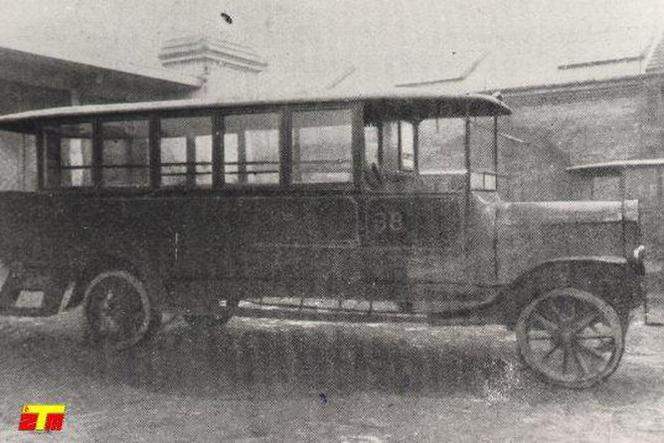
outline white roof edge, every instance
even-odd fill
[[[197,88],[202,86],[203,80],[197,77],[177,72],[156,67],[144,66],[117,60],[107,60],[97,57],[84,55],[79,58],[74,58],[66,55],[50,53],[41,49],[16,46],[1,45],[0,50],[5,50],[24,53],[29,55],[57,60],[62,62],[88,66],[95,68],[124,73],[183,85]]]
[[[589,164],[567,167],[566,170],[570,172],[579,172],[588,171],[596,169],[616,169],[632,167],[664,166],[664,158],[659,158],[655,159],[641,159],[619,160]]]
[[[483,61],[484,61],[492,51],[486,50],[480,52],[464,70],[454,75],[433,79],[426,79],[415,81],[400,82],[396,83],[396,87],[413,87],[428,86],[445,83],[461,82],[473,73]]]
[[[334,102],[391,99],[399,100],[418,99],[464,99],[477,100],[494,105],[505,114],[511,113],[510,108],[501,101],[492,96],[481,94],[443,94],[426,91],[398,90],[393,92],[349,94],[332,94],[312,96],[284,97],[273,97],[253,100],[246,98],[189,99],[145,102],[61,107],[30,111],[0,116],[0,123],[10,123],[35,118],[45,118],[63,116],[83,116],[95,114],[111,114],[131,112],[140,112],[164,110],[197,109],[202,108],[259,105],[270,105],[324,102]]]
[[[660,45],[664,45],[664,25],[661,25],[651,42],[650,47],[647,52],[646,56],[644,57],[643,70],[644,73],[647,72],[649,66],[652,60]]]

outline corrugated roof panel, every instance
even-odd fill
[[[664,32],[658,37],[657,45],[652,52],[646,68],[646,73],[664,72]]]
[[[642,31],[622,30],[618,32],[614,31],[592,34],[586,36],[578,41],[567,43],[558,64],[558,69],[570,69],[583,68],[602,64],[621,63],[644,59],[652,42],[652,35],[643,35]]]
[[[653,28],[635,29],[624,29],[607,32],[575,36],[565,41],[534,42],[516,46],[512,40],[496,41],[485,57],[460,81],[418,82],[414,79],[423,79],[422,75],[412,75],[412,81],[404,82],[413,87],[423,87],[440,92],[490,91],[544,87],[635,77],[644,74],[648,63],[648,72],[664,72],[664,42],[660,44],[648,61],[648,56],[655,41],[652,37],[658,33]],[[453,72],[441,71],[437,78],[442,79],[451,77]],[[358,80],[358,76],[350,76],[344,83],[350,83]],[[421,65],[413,64],[410,69],[417,72]],[[430,68],[425,68],[425,72],[430,72]]]
[[[421,87],[443,92],[484,91],[508,90],[512,89],[548,87],[560,85],[600,81],[640,76],[645,72],[647,50],[641,50],[642,45],[625,45],[621,47],[609,45],[604,49],[592,50],[586,47],[586,53],[590,58],[575,58],[574,60],[608,59],[616,60],[625,54],[644,54],[618,62],[584,64],[573,69],[559,69],[559,62],[569,55],[569,44],[564,42],[545,44],[535,43],[516,47],[508,42],[495,45],[481,62],[463,81],[434,84],[422,84]],[[597,36],[579,45],[583,47],[592,41],[598,46],[602,46],[601,39]],[[610,48],[614,48],[616,51],[612,56]],[[649,36],[656,34],[650,30]],[[574,59],[567,57],[568,62]],[[630,46],[633,50],[627,50]]]
[[[385,61],[381,63],[376,62],[369,64],[355,64],[352,69],[346,68],[335,77],[336,81],[329,83],[335,91],[347,90],[359,90],[377,85],[381,87],[400,87],[445,84],[451,84],[464,81],[482,61],[487,56],[488,52],[451,50],[441,48],[440,51],[431,51],[414,53]]]
[[[430,84],[451,82],[464,80],[483,59],[486,55],[486,52],[470,51],[448,50],[442,50],[438,52],[427,53],[426,57],[419,57],[415,60],[402,62],[394,76],[394,81],[397,86],[407,86],[411,84]]]

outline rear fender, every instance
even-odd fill
[[[129,271],[145,284],[149,294],[156,300],[157,304],[161,305],[165,298],[165,291],[163,286],[162,273],[156,266],[155,262],[145,250],[132,248],[124,249],[116,249],[111,253],[104,253],[92,254],[86,257],[75,278],[75,289],[66,309],[74,308],[85,302],[84,294],[87,284],[101,272],[112,270],[124,270]]]

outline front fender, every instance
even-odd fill
[[[643,294],[640,275],[631,263],[623,257],[611,256],[573,256],[553,259],[537,264],[511,282],[502,294],[501,298],[506,325],[513,326],[520,312],[534,297],[558,288],[572,287],[590,292],[600,297],[614,307],[625,322],[630,311],[641,303],[643,299]]]

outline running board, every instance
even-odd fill
[[[437,326],[465,326],[495,324],[502,324],[502,316],[496,314],[495,309],[484,309],[471,312],[447,313],[412,313],[377,311],[356,311],[337,308],[314,308],[297,306],[273,305],[267,305],[250,301],[241,301],[233,311],[234,317],[255,318],[263,318],[284,320],[362,323],[422,323]],[[224,306],[214,309],[184,309],[168,310],[171,314],[197,315],[201,316],[219,314],[226,312]]]
[[[234,310],[234,315],[239,317],[258,318],[270,318],[286,320],[326,321],[335,322],[371,323],[392,322],[400,323],[409,322],[417,322],[421,323],[428,322],[428,317],[423,314],[411,314],[380,312],[374,312],[370,313],[339,310],[310,308],[274,307],[260,306],[248,307],[244,302]]]

